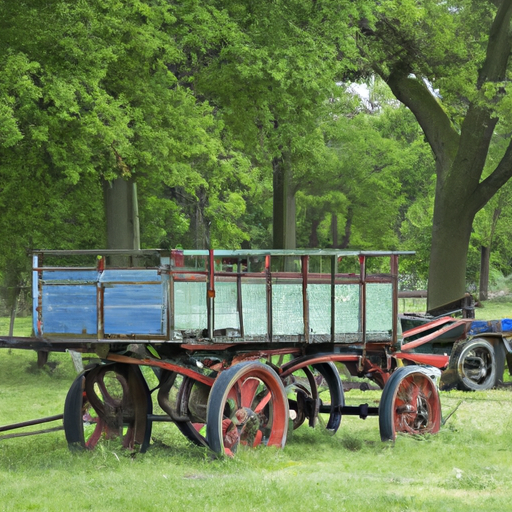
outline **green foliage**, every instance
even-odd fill
[[[292,201],[295,193],[304,183],[315,179],[324,157],[325,145],[319,125],[325,115],[327,101],[337,95],[336,81],[351,65],[350,60],[337,59],[341,51],[354,56],[356,49],[354,35],[357,29],[350,20],[359,16],[358,5],[352,2],[313,4],[298,2],[277,2],[257,4],[250,2],[212,2],[204,8],[217,23],[209,52],[205,51],[204,40],[188,38],[189,52],[193,55],[189,72],[194,74],[194,91],[215,106],[217,115],[225,124],[227,141],[246,155],[252,167],[257,167],[257,177],[262,176],[267,184],[287,168],[291,169],[290,189],[287,200]],[[242,197],[253,200],[254,196],[242,190]],[[265,197],[268,189],[266,184],[260,193]],[[282,219],[274,218],[274,226]]]
[[[468,104],[466,100],[475,98],[477,94],[476,83],[479,67],[485,59],[487,34],[496,10],[492,2],[475,2],[471,0],[451,0],[447,2],[439,2],[435,0],[424,0],[420,3],[407,0],[387,0],[378,4],[372,26],[378,31],[379,43],[366,45],[361,42],[370,61],[382,63],[380,69],[383,74],[389,74],[398,64],[418,76],[427,78],[435,89],[441,91],[444,106],[448,111],[453,122],[459,124],[465,114]]]
[[[101,181],[134,175],[141,182],[143,239],[151,246],[169,243],[163,230],[174,229],[172,239],[180,242],[190,221],[185,213],[166,203],[159,191],[181,186],[191,199],[199,203],[198,196],[207,196],[208,200],[197,207],[217,236],[216,242],[236,247],[246,236],[235,224],[245,209],[242,196],[232,188],[235,182],[245,182],[246,161],[225,147],[222,141],[222,124],[216,120],[208,103],[197,99],[191,89],[179,84],[182,77],[171,71],[188,60],[186,34],[183,41],[169,35],[174,32],[187,33],[186,27],[196,9],[179,20],[168,2],[72,2],[61,0],[50,7],[33,0],[22,11],[7,4],[0,18],[0,24],[5,28],[0,36],[0,130],[3,136],[0,152],[1,210],[16,213],[19,226],[15,227],[9,216],[2,215],[0,233],[11,239],[23,231],[30,240],[17,240],[16,246],[67,248],[65,227],[72,208],[81,209],[84,214],[72,216],[75,230],[73,248],[104,246],[104,228]],[[53,216],[54,224],[48,231],[36,217],[41,214]],[[165,208],[153,219],[156,203]],[[95,215],[85,215],[93,207]],[[20,257],[19,250],[10,259]],[[46,206],[37,203],[55,202]]]
[[[512,218],[512,202],[510,197],[511,183],[509,182],[498,192],[476,216],[473,225],[473,230],[468,258],[468,267],[467,278],[469,282],[477,282],[480,271],[481,246],[490,248],[490,261],[491,273],[506,274],[510,272],[511,261],[509,256],[512,250],[512,242],[510,238],[510,233]]]
[[[315,236],[310,227],[315,227],[319,246],[326,247],[333,245],[332,216],[336,216],[338,247],[395,249],[403,245],[409,250],[418,248],[416,242],[411,248],[411,238],[403,235],[409,224],[410,210],[429,193],[433,170],[430,151],[410,111],[399,105],[381,80],[371,80],[364,90],[368,97],[359,98],[349,89],[339,88],[339,99],[331,108],[322,125],[325,141],[322,158],[315,168],[314,178],[303,184],[298,196],[300,227],[299,235],[300,245],[307,246]],[[429,238],[429,229],[423,229],[431,223],[431,217],[426,215],[422,231]]]
[[[429,307],[436,307],[461,297],[466,289],[466,275],[474,276],[476,272],[468,249],[473,221],[476,215],[511,176],[509,158],[510,141],[507,78],[509,72],[510,40],[509,36],[511,8],[509,3],[475,2],[468,0],[410,2],[406,0],[389,0],[380,3],[365,29],[360,48],[368,63],[390,86],[397,98],[411,109],[422,128],[435,156],[437,182],[436,186],[429,274]]]
[[[22,9],[12,2],[0,1],[0,235],[9,249],[0,255],[0,267],[10,283],[19,281],[29,262],[24,253],[31,248],[87,248],[105,245],[105,220],[103,210],[103,182],[122,177],[137,181],[142,247],[270,247],[273,224],[272,211],[273,177],[285,167],[292,170],[291,196],[296,198],[298,246],[416,249],[418,257],[406,260],[404,269],[425,279],[430,251],[436,162],[412,112],[400,105],[384,81],[374,78],[374,70],[387,77],[400,63],[422,83],[425,78],[454,129],[460,132],[469,103],[493,109],[500,120],[487,160],[485,177],[496,167],[508,145],[510,129],[508,82],[501,80],[475,82],[485,58],[488,30],[496,10],[491,2],[387,0],[378,4],[348,0],[305,3],[301,1],[254,2],[246,0],[168,2],[164,0],[111,0],[42,2],[27,0]],[[476,218],[468,262],[468,280],[477,280],[479,246],[492,239],[492,267],[509,274],[509,206],[506,192]],[[368,97],[360,98],[349,87],[355,79],[365,84]],[[501,213],[493,229],[492,218],[497,209]]]

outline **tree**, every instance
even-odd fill
[[[501,188],[482,210],[481,209],[475,217],[468,261],[473,261],[473,268],[479,271],[479,300],[488,300],[489,282],[493,268],[500,273],[508,270],[511,246],[509,241],[510,237],[510,225],[512,210],[512,199],[510,194],[512,182],[509,182]],[[467,278],[471,278],[476,282],[476,272]]]
[[[322,126],[325,139],[324,148],[325,156],[308,174],[309,182],[303,184],[298,194],[300,207],[306,210],[311,226],[309,245],[319,247],[319,238],[323,239],[322,246],[345,249],[351,247],[366,249],[378,247],[382,249],[396,248],[398,244],[396,218],[404,200],[400,190],[399,176],[409,157],[407,146],[394,138],[391,131],[379,130],[379,124],[385,124],[384,118],[394,114],[395,106],[382,104],[371,111],[349,97],[340,86],[338,99],[332,106],[330,119],[326,119]],[[302,245],[307,245],[303,233]],[[319,237],[319,229],[324,235]]]
[[[233,144],[249,158],[252,166],[273,177],[273,247],[278,248],[295,248],[296,211],[295,194],[307,180],[309,169],[322,158],[323,136],[317,125],[329,100],[337,95],[336,80],[352,65],[351,56],[355,54],[354,35],[357,29],[353,21],[361,16],[359,3],[350,1],[305,2],[301,0],[265,2],[233,0],[229,1],[212,1],[203,7],[204,15],[221,19],[221,14],[229,17],[229,22],[217,23],[215,44],[206,45],[203,38],[189,38],[189,54],[196,56],[191,63],[190,72],[194,77],[193,87],[197,97],[205,97],[217,110],[217,115],[225,122]]]
[[[459,299],[464,295],[467,256],[472,224],[476,214],[512,175],[512,145],[510,141],[491,173],[484,179],[483,173],[490,144],[501,120],[509,115],[511,98],[508,77],[512,40],[510,29],[512,3],[508,1],[487,1],[455,0],[443,2],[428,0],[416,4],[399,0],[379,2],[375,18],[361,23],[365,38],[360,39],[362,54],[385,81],[399,100],[410,108],[422,128],[435,156],[437,176],[434,207],[428,290],[428,309],[432,310]]]
[[[246,206],[232,186],[234,175],[242,175],[246,165],[243,157],[223,145],[222,124],[214,117],[212,107],[195,96],[185,77],[173,71],[188,61],[186,39],[189,21],[200,6],[191,2],[192,10],[187,16],[165,0],[147,2],[142,0],[77,2],[66,0],[44,3],[34,0],[26,0],[21,7],[10,2],[0,2],[0,163],[3,184],[14,175],[27,205],[18,215],[62,193],[62,187],[90,187],[90,196],[80,195],[82,207],[100,204],[105,191],[106,217],[95,218],[93,246],[104,245],[105,236],[111,248],[137,248],[134,183],[141,181],[139,188],[145,196],[140,205],[151,210],[141,211],[143,242],[153,246],[165,240],[160,227],[154,230],[151,206],[165,199],[153,196],[160,191],[180,187],[200,204],[205,234],[197,245],[208,248],[212,229],[215,236],[231,233],[225,240],[234,246],[245,238],[234,222]],[[53,235],[45,244],[57,248],[67,247],[62,227],[58,223]],[[9,194],[6,187],[0,193],[1,206],[13,212],[17,198]],[[36,239],[34,217],[25,214],[23,224],[26,235]],[[3,233],[12,233],[7,214],[0,221]],[[195,21],[198,35],[210,21]],[[147,224],[149,233],[161,235],[156,240],[145,234]],[[74,244],[78,249],[80,239],[78,235]],[[79,224],[76,231],[87,232]]]

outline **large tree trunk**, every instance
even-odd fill
[[[466,291],[466,266],[467,254],[473,219],[474,215],[470,212],[465,211],[463,207],[456,207],[460,203],[455,202],[451,205],[445,202],[444,206],[437,205],[434,212],[434,220],[432,234],[432,246],[430,258],[427,305],[428,311],[442,307],[452,302],[462,299]]]
[[[344,235],[340,243],[335,247],[342,249],[346,249],[349,247],[351,235],[351,231],[353,219],[353,208],[349,206],[347,213],[344,230]]]
[[[471,179],[462,179],[464,172],[468,165],[465,159],[456,157],[450,165],[443,169],[438,161],[432,233],[432,242],[429,271],[427,306],[428,311],[440,308],[465,297],[466,290],[466,268],[467,256],[473,221],[478,209],[473,194],[475,185]],[[478,154],[479,159],[484,155]]]
[[[287,158],[283,157],[273,159],[273,249],[296,249],[296,212],[295,189],[293,182],[291,166]]]
[[[498,120],[494,107],[506,92],[505,88],[497,87],[493,98],[489,99],[481,89],[491,83],[498,84],[506,79],[512,44],[510,33],[510,24],[512,16],[512,2],[501,2],[490,28],[485,60],[480,67],[475,89],[478,93],[474,100],[470,100],[463,122],[456,129],[442,104],[442,100],[434,96],[422,78],[413,73],[404,51],[404,62],[397,61],[390,74],[379,65],[377,69],[397,98],[410,108],[423,130],[435,156],[437,177],[429,274],[427,308],[431,311],[464,297],[467,254],[472,224],[475,215],[506,182],[512,175],[512,139],[497,166],[486,178],[482,179],[490,143]]]
[[[107,225],[107,249],[140,249],[140,231],[139,227],[137,193],[135,181],[119,178],[111,182],[105,182],[104,187],[104,196]],[[130,264],[130,259],[123,257],[113,257],[109,263],[122,266]]]
[[[331,213],[331,226],[332,248],[336,248],[338,244],[338,219],[337,214],[333,213],[332,215]]]
[[[320,220],[316,219],[313,219],[311,223],[311,227],[309,241],[309,247],[312,248],[318,248],[319,246],[318,233],[318,227],[320,224]]]

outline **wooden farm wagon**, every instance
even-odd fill
[[[378,416],[381,439],[394,440],[398,432],[415,434],[434,433],[440,429],[441,413],[437,382],[443,368],[448,367],[449,353],[436,350],[414,350],[433,341],[431,324],[416,325],[403,337],[398,312],[398,260],[411,252],[344,251],[330,250],[289,251],[159,250],[127,251],[100,250],[96,251],[36,251],[33,256],[33,336],[28,338],[1,337],[0,346],[35,350],[40,353],[71,350],[96,356],[96,362],[86,367],[71,386],[64,404],[63,422],[66,438],[71,447],[92,448],[102,439],[120,435],[125,447],[144,451],[149,447],[153,422],[172,421],[189,440],[218,454],[232,454],[240,444],[251,446],[264,445],[284,447],[289,432],[306,421],[313,427],[319,414],[326,415],[326,428],[334,433],[339,427],[343,415]],[[342,363],[352,376],[368,378],[383,389],[379,407],[345,405],[342,380],[337,369]],[[149,385],[140,367],[152,367],[158,385]],[[317,388],[320,381],[328,386],[330,400],[322,401]],[[164,414],[153,414],[153,394]]]

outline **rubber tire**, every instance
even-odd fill
[[[471,391],[483,391],[491,389],[497,385],[499,381],[503,380],[504,367],[505,363],[505,350],[501,341],[497,351],[489,341],[482,338],[473,338],[457,344],[450,357],[449,369],[457,371],[458,382],[457,387],[462,390]],[[469,352],[479,349],[487,353],[489,358],[491,371],[487,374],[483,380],[479,379],[478,381],[469,377],[464,370],[464,361]]]
[[[271,446],[284,447],[286,442],[289,419],[288,399],[282,382],[278,375],[271,367],[259,362],[250,361],[236,364],[220,374],[214,383],[208,400],[207,411],[206,439],[211,450],[215,453],[221,455],[225,454],[222,425],[224,409],[230,392],[234,385],[242,379],[253,377],[262,381],[267,387],[271,394],[273,419],[271,432],[266,445]]]
[[[86,442],[84,436],[82,410],[83,412],[84,402],[86,399],[84,390],[85,374],[80,374],[73,382],[66,396],[64,408],[63,421],[63,425],[67,442],[71,451],[82,450],[86,448]]]
[[[417,435],[426,433],[433,434],[439,432],[441,421],[441,408],[438,390],[435,383],[420,366],[414,365],[397,368],[393,373],[387,382],[383,390],[381,400],[379,406],[379,428],[382,442],[395,441],[397,433],[395,417],[397,406],[396,401],[402,386],[404,380],[413,380],[422,382],[429,392],[428,400],[430,409],[428,417],[428,426],[424,428],[413,429],[408,427],[398,431]]]
[[[339,428],[341,423],[342,415],[341,411],[345,404],[344,394],[342,382],[335,364],[331,362],[314,364],[313,366],[324,378],[328,385],[331,399],[331,406],[329,418],[326,428],[334,434]]]

